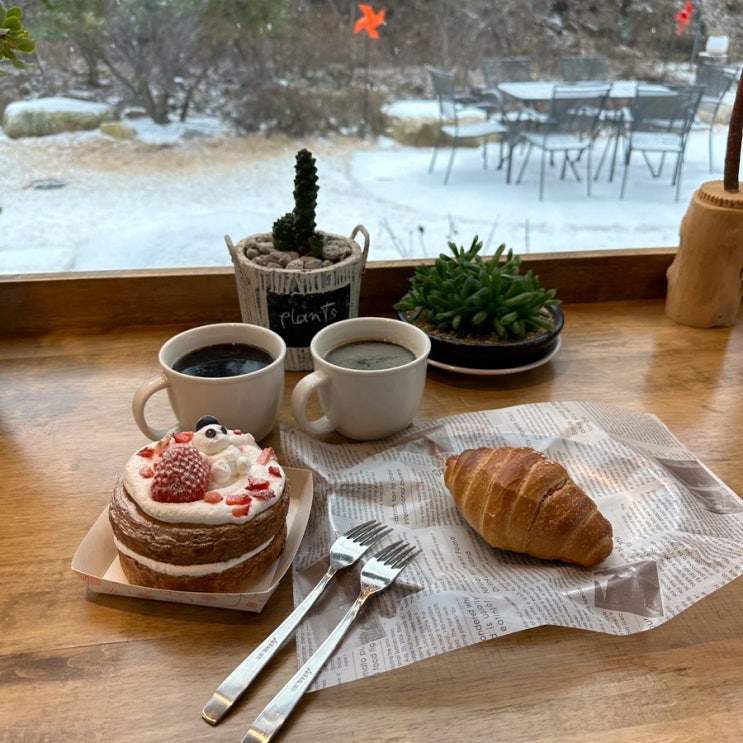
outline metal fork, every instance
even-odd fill
[[[421,550],[399,540],[379,551],[366,563],[361,573],[361,586],[359,595],[344,617],[308,660],[263,710],[243,738],[242,743],[268,743],[279,730],[291,713],[316,676],[326,663],[356,618],[367,599],[391,585],[403,569]]]
[[[336,539],[330,549],[330,562],[327,570],[318,583],[286,619],[222,682],[202,710],[202,718],[214,726],[223,718],[275,654],[292,634],[300,622],[320,596],[333,577],[339,570],[351,566],[366,552],[373,543],[391,531],[391,527],[385,526],[376,521],[371,520],[354,527]]]

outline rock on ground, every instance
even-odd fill
[[[107,104],[83,101],[75,99],[59,97],[52,97],[26,101],[19,101],[8,104],[5,110],[2,123],[6,135],[11,138],[45,136],[64,132],[96,129],[105,121],[115,120],[116,116],[112,107]]]

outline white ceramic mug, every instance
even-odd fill
[[[134,418],[141,431],[152,440],[158,440],[168,433],[177,430],[192,431],[201,416],[212,415],[228,428],[250,433],[258,440],[264,438],[275,424],[283,395],[286,346],[282,338],[271,330],[259,326],[243,323],[223,323],[196,327],[174,336],[161,347],[158,358],[162,373],[140,385],[134,395],[132,406]],[[262,349],[274,359],[267,366],[248,373],[222,377],[207,377],[193,376],[174,370],[173,365],[187,353],[202,348],[223,343],[240,343]],[[145,419],[146,404],[151,396],[162,389],[166,391],[178,424],[166,429],[157,429],[150,426]]]
[[[300,380],[293,391],[291,401],[292,414],[303,431],[320,435],[336,431],[351,439],[366,440],[381,438],[402,430],[412,422],[424,391],[430,342],[426,334],[413,325],[389,318],[358,317],[337,322],[325,327],[314,336],[310,345],[314,371]],[[355,341],[386,341],[400,345],[412,352],[413,359],[400,365],[382,369],[353,369],[343,367],[327,361],[327,354],[339,346]],[[313,420],[308,419],[308,403],[316,392],[325,415]]]

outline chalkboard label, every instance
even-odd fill
[[[308,294],[291,293],[291,294],[267,293],[267,305],[270,329],[281,335],[288,347],[307,347],[316,333],[327,325],[349,317],[351,289],[350,284],[327,292]]]

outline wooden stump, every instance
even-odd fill
[[[665,309],[667,315],[678,323],[698,328],[729,327],[736,323],[743,293],[743,194],[726,192],[722,181],[706,182],[696,191],[681,224],[679,250],[667,273],[668,285]]]

